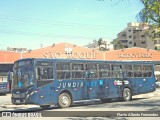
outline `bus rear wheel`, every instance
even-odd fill
[[[49,105],[41,105],[39,106],[43,109],[47,109],[51,106]]]
[[[66,108],[70,106],[71,106],[71,98],[69,94],[65,92],[63,94],[62,92],[59,96],[59,102],[58,106],[62,108]]]
[[[125,101],[131,101],[132,97],[132,94],[130,89],[128,88],[124,88],[122,96],[124,102]]]

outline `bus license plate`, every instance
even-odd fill
[[[16,103],[20,103],[20,100],[16,100]]]

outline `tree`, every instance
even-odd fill
[[[99,38],[98,42],[99,50],[102,51],[102,49],[100,47],[102,44],[103,39],[101,38]]]
[[[101,45],[103,40],[101,39],[103,38],[99,38],[98,43],[99,48],[100,46]]]
[[[156,40],[160,35],[160,0],[140,0],[144,6],[144,8],[138,13],[137,17],[139,21],[146,22],[150,24],[151,25],[149,31],[148,29],[147,33],[152,40]]]
[[[144,8],[138,13],[137,17],[139,21],[150,23],[152,25],[157,26],[155,27],[160,27],[160,0],[140,0],[144,6]]]
[[[114,48],[114,50],[121,49],[123,48],[123,43],[122,45],[121,41],[116,38],[117,39],[114,39],[111,43],[113,44]]]

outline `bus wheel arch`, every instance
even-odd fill
[[[131,89],[127,86],[126,88],[125,86],[122,92],[122,100],[125,101],[131,101],[132,99],[132,93]]]
[[[71,106],[73,102],[73,98],[72,93],[68,90],[64,90],[60,92],[58,99],[58,106],[62,108],[65,108]],[[66,101],[63,101],[64,100]]]

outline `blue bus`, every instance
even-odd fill
[[[10,84],[9,83],[8,76],[0,73],[0,95],[4,95],[8,93],[9,93],[10,89]]]
[[[114,98],[119,98],[125,101],[130,101],[133,95],[147,93],[155,91],[156,87],[156,82],[154,74],[153,64],[149,62],[132,61],[134,62],[124,61],[106,61],[84,60],[62,59],[47,59],[29,58],[27,59],[22,59],[15,62],[14,65],[13,70],[12,95],[11,99],[13,104],[34,104],[38,105],[44,109],[48,108],[52,105],[57,105],[62,108],[68,107],[72,105],[76,101],[95,99],[99,99],[103,102],[107,102]]]

